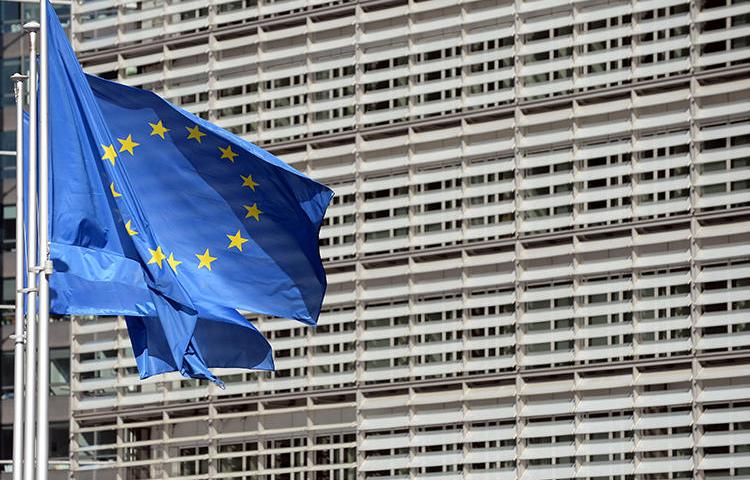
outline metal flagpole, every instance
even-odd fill
[[[24,238],[24,203],[23,125],[24,82],[28,77],[17,72],[11,78],[15,85],[16,112],[17,116],[16,131],[16,224],[15,281],[16,293],[15,297],[14,368],[14,409],[13,432],[13,480],[22,480],[23,464],[23,418],[24,356],[24,264],[25,247]]]
[[[36,41],[40,25],[36,22],[29,22],[23,26],[29,34],[30,39],[29,114],[28,180],[27,217],[28,241],[27,274],[29,291],[27,305],[26,354],[26,364],[24,444],[24,480],[34,480],[35,452],[35,434],[36,340],[36,272],[35,268],[37,260],[37,129],[37,80]]]
[[[48,192],[49,158],[48,79],[48,33],[47,0],[40,0],[40,22],[41,26],[40,43],[40,65],[39,98],[40,102],[39,145],[39,202],[40,240],[39,263],[41,267],[39,281],[39,333],[38,384],[37,439],[37,480],[46,480],[48,476],[49,426],[48,417],[49,379],[49,292],[48,275],[52,273],[49,251],[49,234],[48,221],[49,209]]]

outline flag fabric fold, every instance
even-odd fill
[[[318,249],[318,232],[333,191],[296,171],[270,153],[165,101],[155,94],[84,74],[52,9],[48,3],[50,96],[50,248],[54,271],[50,278],[52,312],[60,314],[125,315],[141,378],[170,371],[180,371],[183,375],[220,381],[208,370],[213,367],[273,369],[270,345],[258,330],[239,314],[238,310],[296,319],[307,324],[316,324],[327,284]]]

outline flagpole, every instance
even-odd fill
[[[24,25],[24,29],[29,33],[30,42],[29,111],[28,178],[27,219],[28,241],[27,273],[28,283],[26,345],[26,375],[24,419],[24,480],[34,480],[35,464],[35,416],[36,396],[35,391],[36,381],[36,297],[37,219],[37,77],[36,42],[40,26],[38,22],[29,22]]]
[[[37,437],[37,480],[46,480],[48,476],[48,457],[49,445],[48,438],[49,424],[48,419],[49,377],[49,291],[48,276],[52,271],[49,253],[49,203],[48,199],[49,183],[49,150],[48,146],[49,134],[48,101],[48,27],[47,0],[40,0],[40,65],[39,98],[40,102],[39,165],[39,217],[40,225],[39,243],[40,247],[39,256],[40,273],[39,282],[39,323],[38,388]]]
[[[24,154],[23,123],[24,82],[28,77],[17,72],[11,78],[15,85],[16,115],[16,219],[15,286],[16,290],[15,299],[14,366],[14,409],[13,432],[13,480],[22,480],[23,464],[23,436],[24,368],[23,358],[24,354],[24,256],[25,252],[24,233],[24,194],[24,171],[23,158]]]

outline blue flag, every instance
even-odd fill
[[[219,381],[208,369],[214,367],[273,369],[270,344],[237,310],[297,319],[307,324],[316,324],[327,283],[318,250],[318,230],[333,191],[296,171],[266,151],[171,104],[152,93],[89,76],[82,71],[52,8],[48,5],[49,25],[50,210],[50,248],[55,272],[50,276],[52,311],[59,314],[125,315],[141,378],[176,370],[187,376]]]

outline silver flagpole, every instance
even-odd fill
[[[15,283],[16,293],[15,297],[14,370],[14,410],[13,433],[13,480],[22,480],[23,464],[23,412],[24,364],[23,360],[24,354],[24,264],[25,247],[24,238],[24,203],[23,125],[24,83],[28,76],[17,73],[11,77],[15,85],[15,93],[17,121],[16,142],[16,222]]]
[[[26,364],[24,444],[24,480],[33,480],[35,469],[35,415],[36,397],[35,393],[36,379],[36,292],[37,234],[37,72],[36,41],[40,26],[37,22],[29,22],[23,26],[30,36],[29,116],[28,179],[27,218],[28,240],[27,274],[29,291],[27,302],[26,355]]]
[[[49,230],[48,226],[49,206],[48,196],[49,188],[49,160],[48,77],[48,29],[47,0],[40,0],[40,22],[41,26],[40,45],[40,104],[39,185],[39,196],[40,244],[39,259],[41,268],[39,280],[39,320],[38,397],[37,428],[37,480],[46,480],[48,476],[49,428],[48,416],[49,382],[49,281],[48,277],[52,272],[49,250]]]

